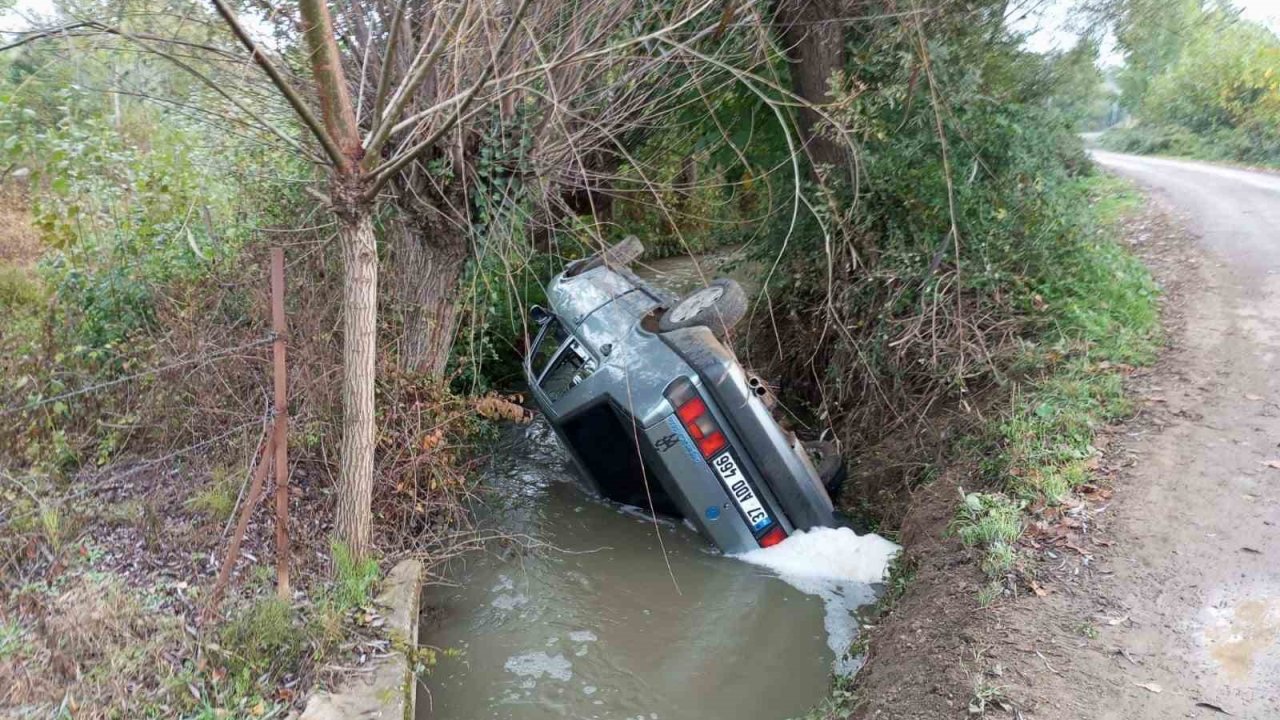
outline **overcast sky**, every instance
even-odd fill
[[[1030,33],[1027,44],[1033,50],[1040,52],[1068,49],[1074,45],[1079,37],[1069,28],[1072,11],[1077,4],[1076,0],[1049,0],[1041,4],[1042,11],[1020,18],[1015,18],[1014,27]],[[1280,0],[1233,0],[1233,4],[1242,10],[1243,16],[1247,19],[1265,24],[1273,30],[1280,31]],[[1104,65],[1121,63],[1122,59],[1109,42],[1104,42],[1101,61]]]

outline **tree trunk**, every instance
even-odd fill
[[[343,349],[344,366],[343,391],[344,420],[335,525],[337,539],[346,544],[356,558],[366,557],[370,547],[375,434],[374,384],[376,360],[376,311],[378,271],[374,228],[371,215],[366,208],[339,215],[339,234],[344,258]]]
[[[437,379],[443,379],[456,331],[460,301],[460,282],[469,254],[467,240],[457,228],[441,223],[430,222],[429,218],[419,215],[404,222],[396,236],[394,272],[394,298],[404,322],[400,356],[403,369]]]
[[[779,0],[775,6],[775,15],[782,41],[787,51],[793,92],[811,104],[820,106],[831,103],[828,82],[833,73],[844,66],[844,22],[840,20],[847,11],[842,0]],[[849,161],[848,151],[842,142],[814,130],[822,118],[812,108],[801,106],[798,111],[799,131],[814,164],[845,168]]]

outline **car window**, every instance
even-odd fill
[[[595,363],[576,340],[572,340],[554,361],[552,367],[542,378],[540,386],[552,402],[557,401],[595,369]]]
[[[540,376],[546,368],[567,336],[567,332],[559,321],[553,318],[544,327],[539,335],[530,363],[535,378]]]

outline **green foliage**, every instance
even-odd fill
[[[881,420],[944,398],[959,399],[987,385],[1004,381],[1025,345],[1118,356],[1136,346],[1135,329],[1153,318],[1152,287],[1142,267],[1102,234],[1091,214],[1091,167],[1073,130],[1075,121],[1049,102],[1060,92],[1062,58],[1047,58],[1020,50],[1016,40],[958,21],[929,27],[928,59],[938,98],[920,76],[923,59],[912,30],[889,23],[883,31],[867,33],[853,71],[839,82],[840,121],[862,140],[859,157],[861,172],[856,200],[837,187],[833,207],[849,207],[848,234],[861,241],[857,266],[833,216],[809,215],[788,235],[789,216],[779,216],[758,257],[770,263],[782,257],[771,290],[775,317],[796,317],[795,338],[761,340],[761,348],[782,347],[782,364],[804,363],[791,388],[812,388],[801,400],[823,407],[849,434],[874,433]],[[848,334],[826,332],[805,320],[836,321]],[[811,379],[813,367],[825,369],[820,390]],[[812,280],[832,274],[833,292]],[[815,355],[808,342],[815,336],[827,340]],[[1083,67],[1087,52],[1074,60]],[[801,348],[789,359],[788,348]]]
[[[1266,164],[1280,164],[1280,37],[1261,25],[1243,20],[1233,8],[1187,2],[1151,4],[1153,0],[1126,0],[1120,4],[1118,39],[1126,54],[1121,78],[1125,103],[1142,121],[1135,127],[1110,132],[1102,138],[1105,147],[1125,152],[1179,155],[1196,158]]]
[[[164,58],[131,47],[71,36],[59,42],[34,43],[8,53],[0,71],[0,176],[24,170],[23,192],[5,192],[15,220],[26,225],[20,239],[47,251],[34,268],[0,267],[0,366],[6,378],[0,385],[0,405],[32,408],[0,427],[0,456],[65,474],[86,462],[105,464],[126,450],[140,421],[136,406],[158,384],[147,378],[86,396],[45,403],[49,397],[98,385],[162,362],[157,356],[176,349],[155,339],[174,318],[230,332],[245,324],[244,292],[200,293],[199,289],[234,274],[260,229],[287,219],[296,224],[295,203],[312,168],[281,145],[264,145],[264,136],[248,129],[215,129],[189,108],[202,107],[216,114],[224,99]],[[207,16],[208,8],[131,0],[125,22],[148,22],[145,32],[161,32],[177,41],[206,42],[209,28],[195,18]],[[122,86],[137,93],[108,94],[104,89]],[[188,18],[172,28],[165,25],[185,12]],[[156,428],[162,420],[152,415],[146,422]],[[165,103],[147,101],[147,94],[164,99]],[[257,109],[270,115],[269,103]]]
[[[1097,452],[1092,443],[1101,426],[1126,416],[1132,409],[1124,393],[1122,368],[1153,361],[1159,342],[1156,291],[1146,270],[1109,238],[1109,228],[1137,203],[1131,188],[1120,181],[1093,177],[1080,188],[1091,198],[1092,217],[1100,223],[1089,261],[1076,271],[1064,274],[1064,282],[1046,286],[1047,311],[1061,320],[1041,334],[1041,344],[1028,344],[1018,364],[1031,378],[1026,391],[1015,398],[1010,414],[991,428],[984,466],[995,492],[966,494],[952,527],[966,544],[983,548],[982,570],[992,580],[1004,577],[1018,562],[1014,545],[1021,533],[1023,508],[1036,504],[1057,505],[1065,501],[1076,487],[1090,481]],[[1004,586],[995,581],[979,592],[979,603],[984,606],[998,598]]]
[[[27,639],[27,631],[18,621],[2,620],[0,624],[0,662],[23,656],[32,650]]]
[[[462,329],[455,343],[450,361],[455,388],[462,392],[479,394],[493,389],[510,387],[520,382],[525,339],[537,331],[529,325],[528,312],[533,305],[546,305],[544,283],[564,265],[558,257],[512,244],[495,246],[472,263],[462,281]]]
[[[242,478],[220,466],[213,469],[210,479],[205,487],[193,494],[186,503],[190,508],[205,515],[216,524],[226,522],[234,513],[242,484]]]
[[[952,524],[952,530],[967,546],[987,546],[998,544],[1010,545],[1021,536],[1023,504],[998,493],[975,493],[966,494],[957,511],[956,517]]]

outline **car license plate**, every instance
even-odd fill
[[[758,531],[772,524],[772,520],[746,479],[730,452],[725,452],[711,459],[711,466],[753,529]]]

